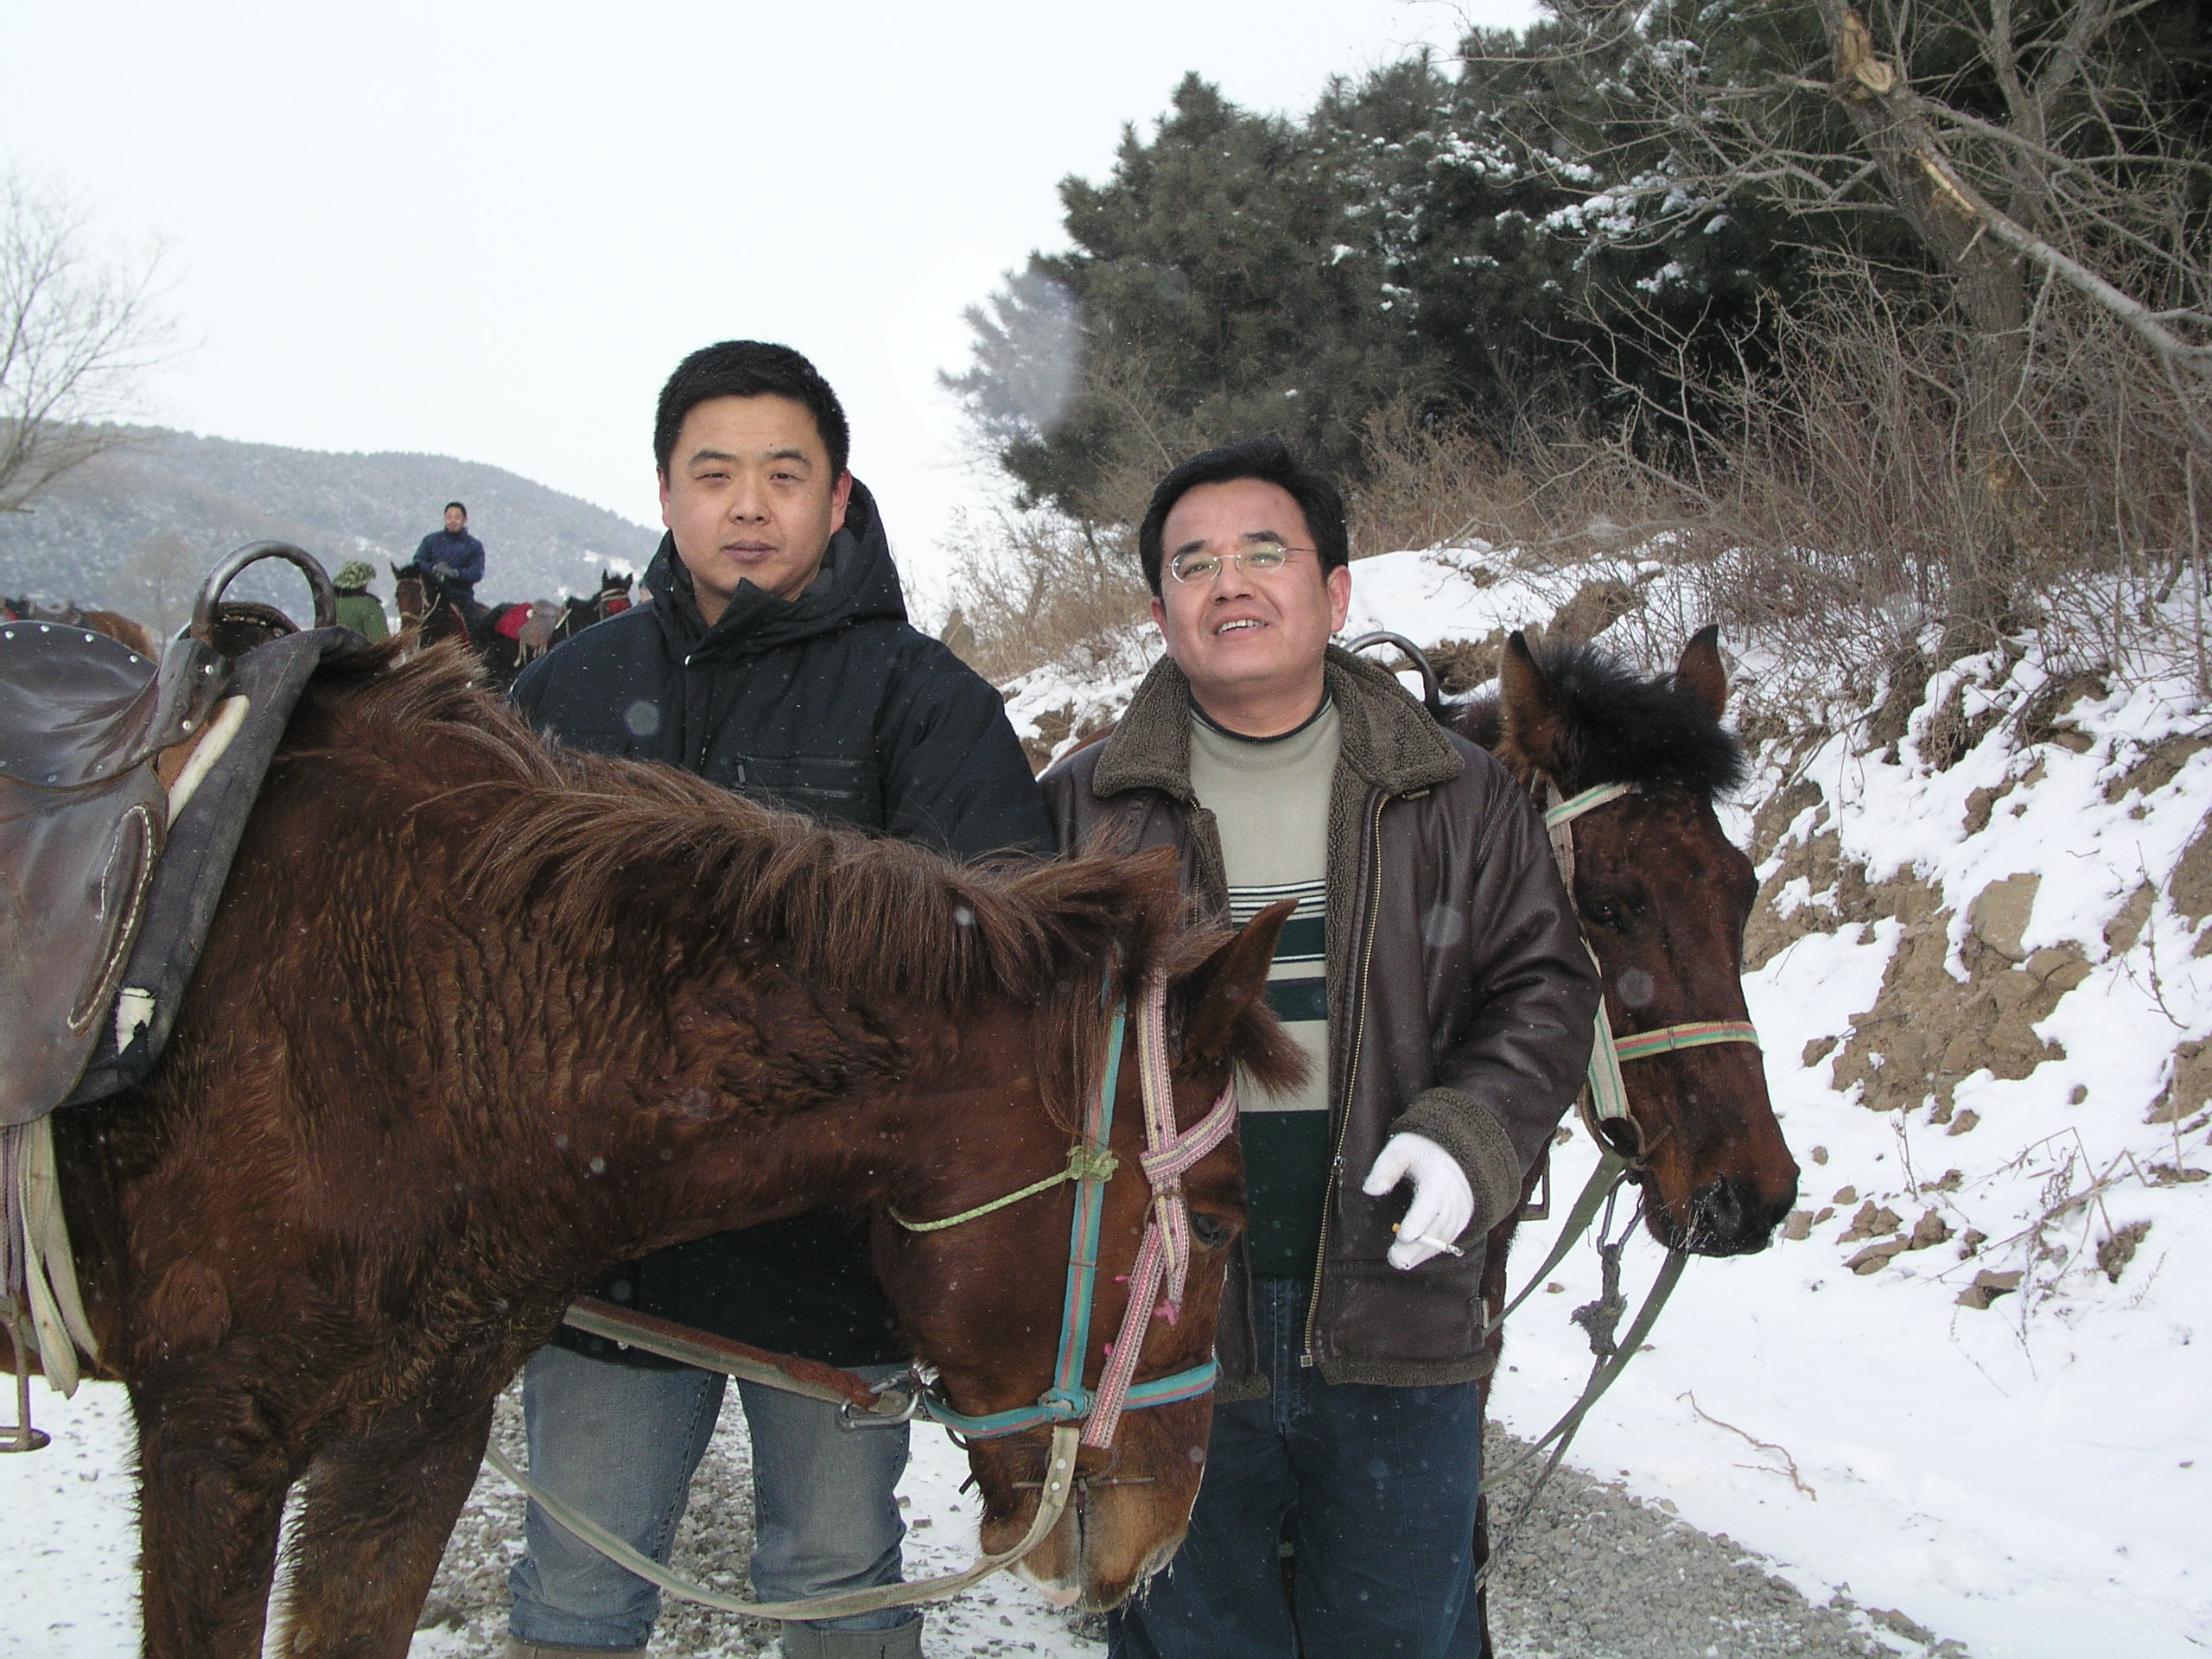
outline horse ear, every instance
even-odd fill
[[[1239,1022],[1264,994],[1281,929],[1297,907],[1294,900],[1285,899],[1264,908],[1232,938],[1215,950],[1177,987],[1189,1012],[1184,1024],[1185,1057],[1200,1061],[1224,1057],[1230,1052]]]
[[[1501,662],[1499,703],[1503,739],[1537,769],[1556,776],[1566,770],[1565,721],[1557,689],[1533,656],[1523,632],[1516,631],[1509,637]]]
[[[1675,677],[1677,688],[1687,695],[1717,723],[1722,718],[1728,696],[1727,677],[1717,643],[1718,625],[1709,624],[1691,637],[1681,655]]]

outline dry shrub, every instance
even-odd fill
[[[1133,531],[1099,530],[1046,511],[1022,512],[1008,510],[980,521],[969,515],[961,524],[966,544],[957,561],[950,585],[952,613],[944,632],[948,642],[983,677],[1001,684],[1047,663],[1064,660],[1085,645],[1119,632],[1145,615],[1148,594],[1136,563]]]
[[[1677,482],[1602,436],[1587,420],[1554,412],[1567,401],[1541,390],[1529,392],[1511,429],[1495,435],[1419,413],[1407,402],[1392,403],[1369,418],[1363,435],[1363,479],[1349,494],[1354,558],[1408,549],[1481,543],[1510,548],[1532,564],[1558,565],[1618,550],[1686,525],[1695,504]]]
[[[1677,407],[1647,406],[1609,427],[1532,395],[1513,430],[1495,437],[1384,410],[1368,426],[1368,480],[1354,497],[1357,554],[1475,539],[1510,549],[1527,569],[1598,562],[1611,552],[1663,559],[1688,577],[1669,606],[1631,616],[1656,661],[1707,620],[1778,647],[1805,678],[1872,696],[1926,647],[1942,659],[1996,642],[1969,601],[1993,589],[2006,595],[2000,630],[2038,632],[2046,661],[2134,675],[2193,671],[2204,686],[2203,516],[2212,505],[2212,456],[2190,457],[2203,397],[2170,378],[2115,321],[2054,293],[2043,296],[1992,492],[1967,470],[1961,361],[1971,343],[1952,313],[1898,275],[1839,264],[1805,303],[1772,321],[1760,360],[1740,356],[1726,373],[1697,367],[1689,339],[1676,339],[1686,394]],[[1986,509],[1993,493],[2003,505],[1994,535]]]

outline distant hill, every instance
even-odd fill
[[[477,594],[486,602],[592,590],[605,564],[643,570],[660,532],[497,467],[424,454],[317,452],[145,429],[127,447],[88,462],[20,514],[0,515],[0,593],[113,608],[168,629],[181,622],[207,569],[238,544],[269,537],[295,542],[334,567],[351,557],[368,558],[380,571],[374,590],[389,604],[393,595],[385,565],[407,562],[423,535],[440,527],[442,504],[455,498],[468,504],[471,528],[487,547],[487,574]],[[299,589],[254,583],[251,575],[238,590],[300,610]]]

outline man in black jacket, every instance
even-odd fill
[[[743,340],[709,346],[683,361],[661,392],[654,439],[668,532],[644,580],[653,601],[591,627],[526,670],[512,695],[534,723],[575,747],[673,765],[761,799],[925,842],[962,857],[1052,850],[1050,823],[996,690],[906,622],[900,588],[873,498],[849,473],[846,419],[835,395],[804,357],[782,346]],[[693,1471],[712,1432],[725,1379],[567,1330],[526,1369],[524,1402],[533,1473],[639,1548],[665,1562]],[[753,1344],[888,1377],[902,1365],[891,1312],[866,1262],[865,1231],[848,1217],[816,1213],[658,1252],[598,1287],[604,1297]],[[753,1442],[758,1531],[751,1586],[764,1599],[791,1599],[896,1581],[901,1575],[896,1484],[906,1459],[905,1429],[840,1430],[832,1407],[741,1383]],[[659,1605],[656,1590],[567,1535],[531,1506],[526,1554],[512,1569],[512,1656],[582,1651],[642,1654]],[[784,1629],[790,1659],[918,1659],[920,1616],[897,1610]]]

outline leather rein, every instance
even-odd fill
[[[941,1220],[914,1221],[890,1211],[894,1223],[913,1233],[940,1230],[981,1218],[1068,1181],[1076,1185],[1061,1327],[1052,1384],[1031,1405],[976,1415],[958,1411],[921,1368],[879,1389],[855,1374],[718,1341],[703,1342],[589,1298],[570,1311],[565,1322],[659,1354],[840,1405],[842,1427],[895,1427],[921,1416],[968,1439],[995,1439],[1045,1427],[1052,1436],[1037,1515],[1020,1541],[953,1574],[782,1603],[752,1602],[678,1577],[526,1477],[493,1445],[485,1458],[567,1530],[671,1595],[724,1611],[772,1619],[821,1619],[944,1599],[1029,1554],[1055,1528],[1072,1493],[1078,1447],[1110,1448],[1123,1412],[1193,1399],[1212,1389],[1219,1372],[1217,1358],[1141,1383],[1133,1378],[1153,1319],[1178,1319],[1193,1251],[1182,1175],[1224,1141],[1237,1120],[1234,1074],[1206,1115],[1186,1132],[1177,1128],[1166,1037],[1166,976],[1149,975],[1135,1022],[1147,1146],[1137,1160],[1152,1194],[1122,1323],[1095,1388],[1084,1387],[1106,1190],[1122,1164],[1109,1145],[1130,1014],[1127,1001],[1112,1014],[1097,1087],[1087,1096],[1083,1125],[1064,1171]]]

